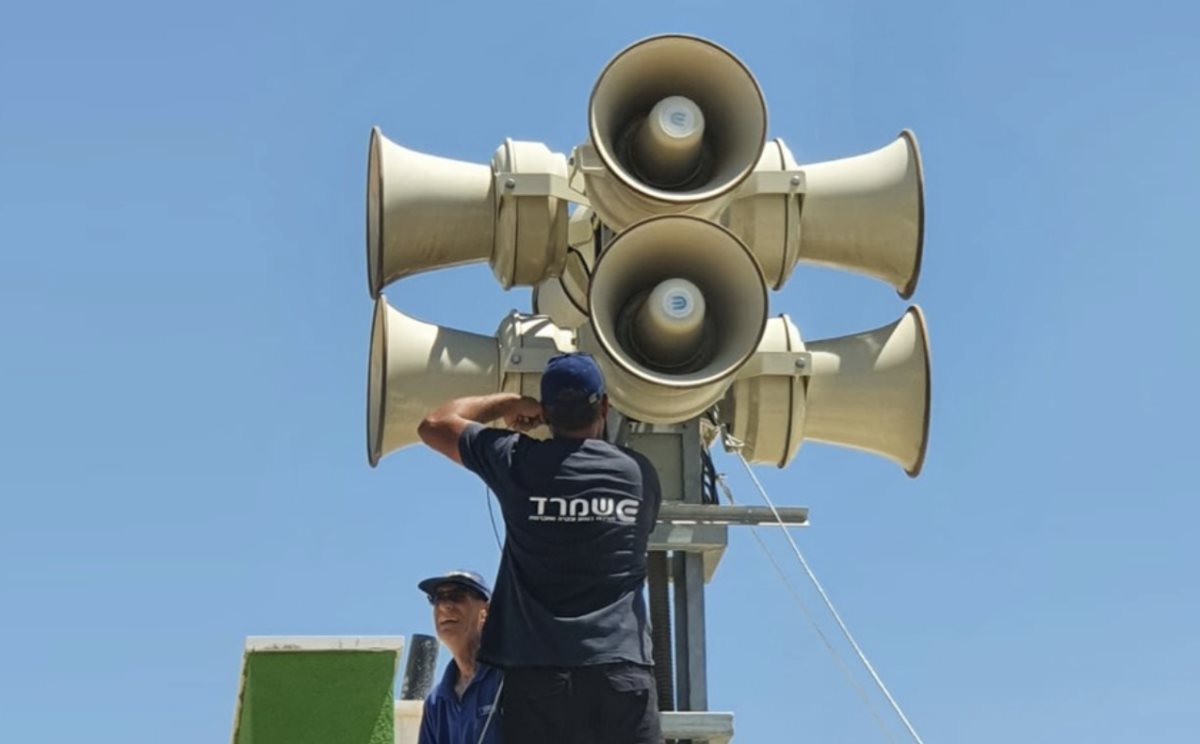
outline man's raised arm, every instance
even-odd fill
[[[542,407],[540,401],[513,393],[497,393],[490,395],[460,398],[449,401],[433,411],[418,426],[418,434],[424,443],[457,463],[462,464],[459,448],[459,441],[464,430],[472,422],[485,424],[502,418],[509,428],[519,431],[526,431],[543,423]]]

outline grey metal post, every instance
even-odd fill
[[[650,564],[668,569],[674,587],[674,669],[659,669],[660,680],[664,674],[674,680],[674,705],[663,710],[702,711],[707,709],[707,684],[704,597],[705,570],[703,553],[686,550],[666,550],[656,545],[651,548]],[[647,456],[656,467],[662,487],[664,504],[701,504],[703,492],[703,461],[698,419],[680,424],[665,426],[635,425],[626,438],[627,445]],[[663,642],[670,643],[671,606],[661,606],[664,587],[657,586],[657,571],[653,571],[649,588],[652,618],[656,625],[668,624],[664,632],[655,632],[656,665],[671,664],[671,648],[659,649]],[[664,689],[660,681],[660,700],[669,700]]]
[[[666,740],[694,744],[728,744],[733,736],[733,713],[708,711],[704,584],[711,579],[728,545],[728,527],[736,525],[808,525],[808,508],[792,506],[773,508],[758,506],[703,503],[703,441],[698,420],[672,425],[652,425],[628,421],[618,415],[610,417],[609,428],[613,441],[644,453],[656,467],[664,495],[658,524],[649,540],[651,574],[648,580],[653,623],[666,634],[655,636],[657,675],[666,675],[667,683],[660,683],[660,691],[669,694],[668,686],[674,682],[674,711],[664,703],[661,722]],[[664,600],[667,581],[659,578],[666,570],[673,593],[674,603]]]
[[[704,577],[703,557],[700,553],[684,552],[673,552],[672,557],[675,596],[675,626],[677,693],[677,709],[683,711],[708,711],[706,656]]]

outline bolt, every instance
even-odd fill
[[[516,184],[515,179],[511,178],[508,178],[505,183],[505,188],[510,190],[515,188]]]
[[[798,369],[804,369],[806,366],[806,361],[803,359],[795,359],[795,367]]]
[[[801,182],[801,177],[798,175],[793,175],[790,181],[793,186],[799,186]]]
[[[511,355],[510,360],[512,364],[519,364],[522,358],[520,354],[516,353]]]

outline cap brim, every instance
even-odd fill
[[[486,588],[481,586],[472,580],[460,577],[450,577],[441,576],[425,579],[418,584],[418,589],[428,595],[434,593],[438,587],[448,584],[456,584],[472,590],[478,593],[484,597],[485,601],[490,601],[490,593]]]

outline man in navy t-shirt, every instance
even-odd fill
[[[508,744],[546,743],[647,744],[661,740],[647,612],[643,596],[648,540],[662,499],[656,472],[645,456],[602,439],[608,407],[602,374],[589,354],[555,356],[545,367],[541,384],[542,402],[507,393],[452,400],[431,413],[418,428],[423,442],[478,474],[497,495],[508,531],[479,655],[481,662],[506,669],[501,696],[502,733]],[[541,442],[520,433],[545,422],[554,438]],[[481,424],[502,419],[510,429],[490,429]]]

